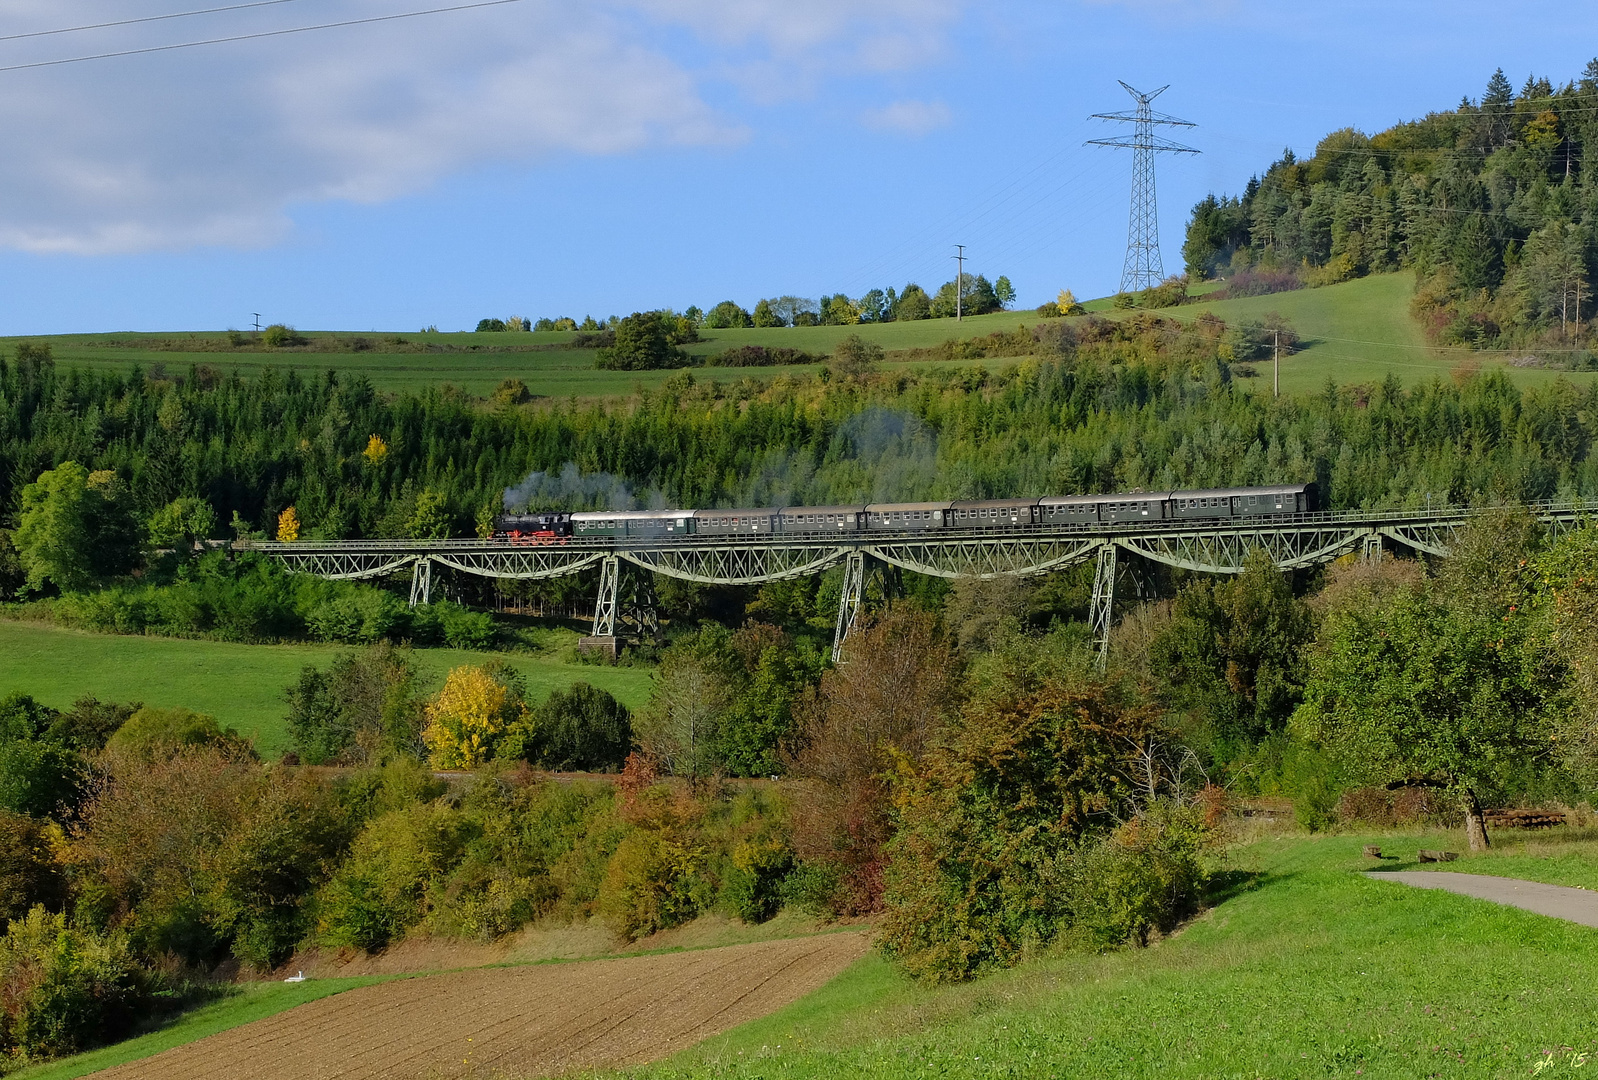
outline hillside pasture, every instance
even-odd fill
[[[381,390],[418,390],[448,384],[484,397],[504,380],[520,379],[535,398],[562,399],[625,396],[660,385],[677,371],[603,371],[595,368],[596,349],[575,347],[576,332],[478,332],[357,335],[321,331],[305,333],[311,346],[270,350],[254,342],[233,348],[220,333],[119,333],[0,339],[0,350],[24,340],[49,342],[58,364],[129,372],[136,364],[147,374],[185,376],[194,365],[209,365],[220,375],[256,376],[269,369],[318,379],[330,370],[364,377]],[[1221,292],[1214,282],[1197,287],[1194,301],[1157,314],[1187,321],[1208,312],[1231,323],[1281,314],[1304,339],[1300,351],[1282,362],[1282,393],[1316,392],[1330,379],[1337,384],[1378,383],[1391,374],[1407,384],[1498,366],[1518,385],[1538,385],[1563,377],[1582,382],[1598,376],[1512,364],[1508,354],[1431,346],[1409,311],[1414,276],[1403,271],[1353,280],[1332,286],[1236,299],[1210,299]],[[790,347],[821,357],[852,333],[888,351],[886,370],[969,367],[978,362],[896,358],[892,354],[1037,324],[1039,315],[1024,309],[967,318],[837,326],[701,330],[703,340],[685,347],[695,357],[711,356],[739,346]],[[729,383],[814,373],[816,364],[761,367],[692,367],[694,380]],[[1271,391],[1269,362],[1254,365],[1255,378],[1238,380],[1253,392]],[[1089,314],[1113,318],[1129,317],[1105,299],[1086,304]],[[1019,357],[980,361],[991,370],[1015,365]]]
[[[1112,1076],[1131,1080],[1319,1076],[1496,1078],[1542,1071],[1558,1077],[1598,1053],[1598,1040],[1588,1019],[1598,1007],[1598,987],[1587,974],[1598,960],[1598,931],[1469,897],[1366,879],[1361,846],[1372,841],[1407,848],[1459,844],[1460,834],[1412,833],[1269,838],[1234,851],[1223,901],[1173,936],[1150,947],[1100,955],[1056,954],[967,985],[935,990],[910,984],[872,957],[810,997],[642,1073],[649,1080],[706,1080],[725,1077],[798,1080],[867,1076],[889,1080],[954,1076],[1010,1080]]]
[[[158,707],[185,707],[216,716],[220,722],[252,738],[262,755],[274,758],[289,748],[284,692],[306,664],[325,668],[344,647],[328,645],[253,645],[147,636],[99,635],[26,622],[0,621],[0,694],[20,691],[56,708],[68,708],[80,695],[93,695],[104,700],[135,701]],[[523,673],[531,701],[541,700],[552,691],[582,680],[606,690],[633,709],[648,700],[652,675],[647,669],[570,663],[551,653],[493,653],[441,648],[414,650],[422,674],[438,685],[451,667],[499,658]]]

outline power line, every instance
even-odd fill
[[[522,2],[522,0],[477,0],[479,2],[423,10],[247,34],[51,60],[4,66],[0,66],[0,73],[121,57],[140,55],[226,43],[255,40],[327,29],[379,23],[436,14],[498,6]]]
[[[208,14],[279,5],[300,0],[252,0],[252,2],[169,14],[126,19],[107,22],[0,36],[0,42],[28,39],[90,30],[156,22]]]

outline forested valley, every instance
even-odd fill
[[[1591,455],[1598,391],[1561,381],[1523,390],[1495,372],[1405,386],[1395,380],[1282,399],[1252,390],[1263,328],[1139,312],[1120,319],[1055,320],[962,344],[961,364],[887,372],[857,358],[808,377],[717,384],[682,375],[624,401],[521,401],[438,390],[385,396],[358,379],[269,374],[250,381],[201,365],[180,376],[59,370],[41,345],[0,358],[4,615],[102,631],[278,642],[312,638],[351,646],[282,688],[291,753],[268,761],[221,716],[85,696],[63,709],[14,693],[0,701],[0,939],[0,1049],[17,1065],[113,1039],[207,996],[239,972],[263,974],[308,951],[379,951],[414,937],[493,943],[542,922],[597,924],[628,944],[712,912],[751,925],[788,910],[824,920],[873,915],[884,954],[923,981],[965,980],[1055,947],[1100,951],[1157,940],[1212,900],[1227,881],[1228,809],[1244,799],[1287,799],[1305,829],[1428,820],[1486,837],[1484,808],[1529,800],[1589,808],[1597,764],[1598,531],[1544,532],[1520,503],[1598,494]],[[1114,490],[1314,480],[1332,508],[1467,504],[1483,509],[1451,560],[1349,559],[1318,571],[1281,572],[1258,554],[1231,580],[1168,572],[1150,578],[1148,603],[1124,606],[1103,668],[1086,623],[1091,567],[992,582],[916,578],[869,595],[870,615],[831,662],[836,576],[734,590],[658,583],[665,634],[629,659],[654,666],[650,698],[634,710],[586,683],[539,697],[499,658],[457,664],[440,682],[420,675],[416,647],[511,645],[502,619],[449,600],[416,608],[382,585],[320,582],[206,539],[475,536],[503,508],[759,505]]]

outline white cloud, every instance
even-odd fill
[[[700,85],[709,70],[792,85],[834,70],[873,71],[931,56],[959,0],[614,0],[609,6],[526,0],[502,7],[0,75],[0,244],[29,251],[89,253],[273,243],[290,231],[294,205],[337,198],[370,203],[417,191],[452,173],[496,163],[527,163],[558,154],[619,154],[659,145],[722,145],[746,137],[742,125],[707,104]],[[0,44],[0,65],[404,11],[430,6],[399,0],[331,0],[313,7],[299,5]],[[83,0],[68,21],[54,0],[33,0],[7,20],[16,32],[171,11],[170,0]],[[676,54],[694,53],[697,73],[660,44],[685,29],[701,46],[677,36]]]
[[[875,130],[897,132],[913,136],[919,136],[948,125],[953,117],[949,107],[940,101],[901,100],[877,109],[867,110],[862,116],[862,121],[866,126]]]

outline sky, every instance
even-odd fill
[[[306,330],[470,330],[481,317],[599,316],[792,294],[809,297],[953,279],[955,244],[965,244],[967,272],[1009,276],[1026,308],[1069,288],[1081,299],[1116,291],[1125,252],[1132,154],[1083,143],[1122,132],[1089,114],[1132,107],[1119,79],[1145,91],[1169,84],[1155,106],[1197,125],[1165,132],[1203,153],[1162,156],[1157,167],[1164,268],[1177,273],[1187,212],[1208,192],[1235,192],[1289,147],[1304,156],[1326,132],[1352,125],[1368,132],[1477,96],[1500,65],[1517,89],[1530,74],[1570,80],[1598,53],[1598,6],[1495,0],[1014,0],[522,0],[289,34],[274,32],[459,6],[472,0],[262,0],[241,9],[52,34],[75,27],[230,6],[244,0],[0,0],[0,335],[225,329],[279,321]],[[53,61],[246,35],[272,36],[69,63]]]

